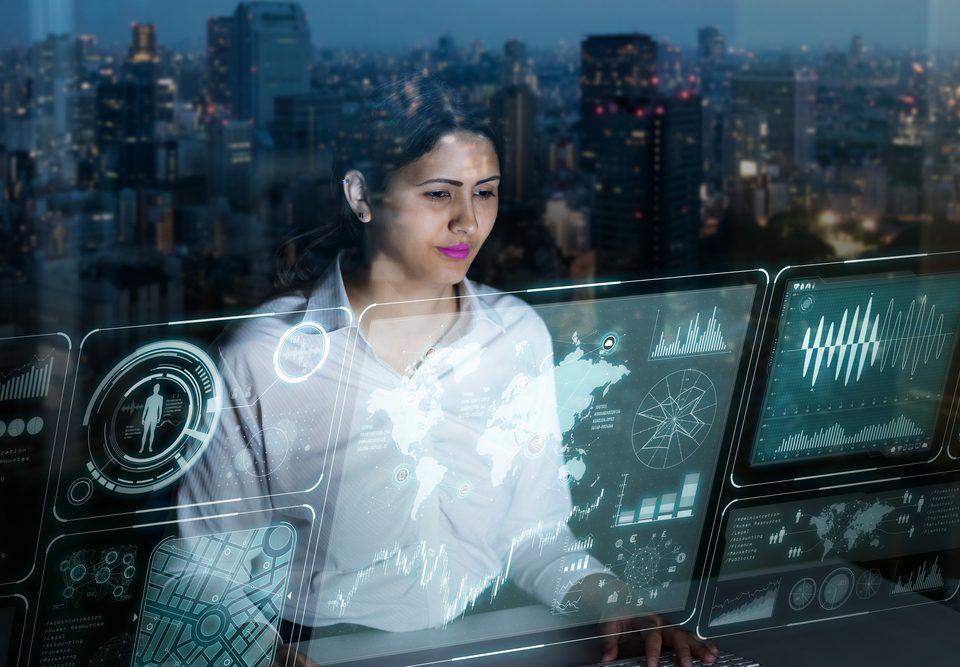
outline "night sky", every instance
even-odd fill
[[[681,45],[693,45],[699,25],[718,25],[730,44],[752,48],[773,47],[795,48],[800,45],[846,47],[852,34],[862,34],[866,45],[896,48],[960,47],[960,31],[951,28],[960,25],[960,0],[595,0],[339,0],[301,0],[309,18],[314,42],[325,47],[409,47],[416,44],[433,44],[438,36],[449,32],[462,45],[478,39],[495,48],[509,38],[519,38],[534,46],[551,46],[563,40],[574,45],[587,33],[638,31]],[[95,33],[105,43],[128,41],[130,21],[155,22],[161,42],[175,48],[203,47],[205,18],[234,11],[236,0],[0,0],[0,47],[23,41],[25,35],[36,34],[38,25],[50,25],[37,20],[47,7],[67,7],[52,14],[75,24],[75,31]]]

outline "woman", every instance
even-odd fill
[[[397,632],[446,625],[486,595],[493,597],[508,579],[546,605],[559,603],[576,579],[610,574],[595,560],[572,576],[561,567],[574,541],[565,523],[571,508],[569,493],[557,478],[562,459],[555,407],[551,338],[538,316],[520,300],[471,283],[465,275],[496,222],[500,171],[493,133],[466,113],[449,91],[431,79],[412,78],[396,84],[377,110],[382,130],[375,151],[377,167],[347,168],[342,177],[342,194],[362,242],[355,252],[340,255],[308,292],[267,303],[263,311],[291,315],[246,321],[221,346],[221,366],[235,402],[221,414],[220,437],[180,490],[184,518],[196,518],[209,498],[237,497],[296,526],[301,536],[294,569],[310,579],[310,601],[305,610],[287,610],[284,615],[326,635],[360,626]],[[325,363],[306,377],[276,389],[277,344],[309,319],[322,331]],[[715,649],[669,629],[647,634],[648,654],[653,657],[667,638],[687,662],[692,653],[710,662]],[[282,506],[311,504],[323,515],[316,559],[311,558],[309,527],[283,514]],[[651,625],[646,621],[607,623],[604,660],[616,657],[618,632]],[[225,530],[222,523],[193,522],[190,529]],[[594,609],[599,619],[607,595]]]

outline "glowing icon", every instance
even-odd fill
[[[321,368],[325,362],[329,353],[329,337],[325,329],[316,322],[304,321],[288,329],[281,337],[274,352],[273,361],[275,370],[279,378],[285,382],[294,384],[304,382]]]
[[[603,339],[601,343],[601,348],[604,353],[608,353],[614,350],[618,344],[619,340],[617,334],[611,333],[606,335]]]
[[[160,341],[140,348],[122,360],[107,374],[93,393],[82,420],[90,458],[86,466],[89,477],[110,491],[126,494],[144,493],[165,487],[183,475],[205,450],[217,427],[222,397],[222,381],[210,357],[200,348],[182,341]],[[85,486],[70,489],[69,499],[73,505],[90,497]]]
[[[534,458],[542,454],[545,448],[545,439],[540,435],[533,435],[528,441],[526,447],[526,453],[529,458]]]

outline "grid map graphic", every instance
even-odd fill
[[[149,571],[134,663],[136,667],[159,665],[183,666],[200,664],[225,667],[264,667],[272,661],[277,636],[274,628],[279,621],[287,586],[296,539],[294,529],[287,523],[263,528],[172,540],[162,543],[154,552]]]

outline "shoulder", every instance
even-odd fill
[[[468,297],[476,300],[474,306],[478,312],[486,314],[496,321],[507,331],[521,331],[527,335],[548,336],[547,328],[539,314],[532,306],[515,294],[507,293],[484,284],[465,280],[465,292]]]
[[[248,314],[240,317],[230,323],[216,341],[214,347],[220,358],[220,362],[236,371],[246,367],[252,371],[258,366],[272,366],[274,352],[285,336],[302,328],[310,328],[306,333],[314,334],[319,326],[324,333],[332,335],[352,324],[352,315],[348,306],[332,304],[322,304],[326,307],[317,307],[312,293],[302,292],[293,292],[278,296],[265,302]]]

